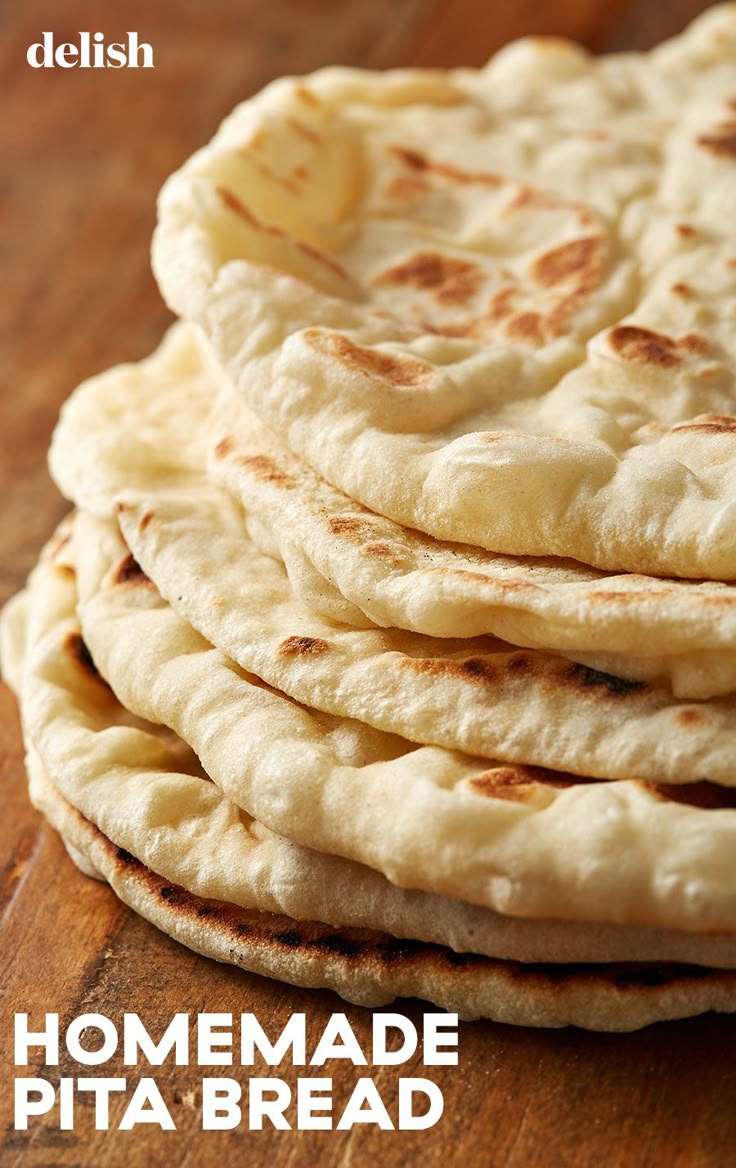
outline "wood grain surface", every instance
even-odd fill
[[[504,4],[471,0],[128,0],[124,5],[87,0],[6,0],[0,11],[3,105],[0,117],[0,247],[3,261],[2,412],[0,447],[3,505],[0,601],[19,588],[45,537],[66,509],[46,476],[45,449],[60,404],[80,379],[122,359],[137,359],[153,348],[168,321],[147,265],[156,191],[168,173],[205,140],[229,108],[275,76],[336,62],[369,65],[481,63],[499,44],[529,31],[575,36],[596,50],[645,47],[678,30],[704,6],[696,0],[629,4],[613,0],[525,0]],[[427,1132],[382,1132],[366,1127],[347,1132],[201,1132],[197,1084],[203,1073],[246,1078],[248,1069],[162,1068],[156,1076],[177,1124],[175,1133],[146,1128],[117,1132],[123,1102],[112,1104],[110,1132],[95,1131],[90,1100],[79,1106],[75,1131],[59,1131],[56,1112],[22,1132],[12,1131],[12,1084],[15,1074],[44,1074],[41,1062],[22,1071],[13,1065],[12,1022],[15,1011],[57,1012],[63,1023],[83,1012],[100,1011],[119,1023],[125,1011],[135,1011],[156,1032],[178,1011],[255,1012],[266,1030],[277,1033],[293,1010],[305,1011],[315,1036],[333,1011],[344,1009],[361,1039],[368,1040],[371,1015],[328,994],[301,991],[216,965],[183,949],[125,909],[108,889],[82,877],[68,860],[59,840],[27,805],[16,705],[7,690],[0,689],[0,730],[3,806],[0,822],[1,997],[0,1030],[0,1164],[10,1167],[196,1165],[458,1165],[522,1168],[605,1165],[609,1168],[679,1168],[736,1164],[736,1020],[711,1016],[622,1036],[523,1030],[483,1023],[462,1026],[458,1067],[377,1068],[373,1076],[394,1115],[397,1075],[428,1075],[443,1086],[446,1114]],[[155,70],[32,70],[26,63],[26,48],[49,28],[62,40],[74,40],[80,30],[101,31],[112,41],[133,28],[155,47]],[[334,1075],[336,1106],[345,1101],[362,1069],[337,1062],[305,1073]],[[399,1004],[409,1018],[421,1019],[420,1003]],[[69,1060],[48,1076],[80,1074]],[[294,1081],[299,1070],[259,1070]],[[118,1058],[100,1073],[125,1074]]]

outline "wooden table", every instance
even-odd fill
[[[9,0],[0,14],[3,113],[0,127],[4,309],[1,469],[4,507],[0,600],[20,586],[43,540],[66,509],[45,474],[44,452],[60,403],[80,379],[120,360],[137,358],[152,349],[168,322],[147,265],[156,191],[165,176],[208,136],[230,107],[280,73],[307,71],[330,62],[370,65],[480,63],[502,42],[529,31],[570,35],[597,49],[644,47],[679,29],[704,5],[698,2],[622,4],[616,0],[525,0],[504,4],[466,0],[166,0],[128,0],[124,7],[90,0]],[[623,1036],[524,1031],[487,1023],[462,1026],[459,1066],[426,1072],[443,1086],[446,1109],[441,1124],[427,1132],[275,1132],[201,1133],[194,1086],[203,1073],[193,1068],[168,1069],[156,1078],[171,1100],[177,1131],[95,1132],[89,1104],[81,1108],[75,1132],[59,1132],[55,1115],[24,1133],[12,1131],[12,1013],[57,1011],[63,1020],[97,1010],[119,1021],[124,1011],[138,1011],[153,1030],[176,1011],[254,1011],[266,1028],[280,1029],[292,1010],[306,1011],[315,1034],[331,1012],[344,1008],[362,1039],[369,1033],[370,1015],[326,993],[307,993],[222,967],[187,952],[125,909],[108,889],[83,878],[67,860],[59,841],[27,804],[15,703],[4,688],[0,693],[0,741],[4,794],[0,904],[3,912],[1,1057],[2,1163],[13,1166],[202,1164],[353,1165],[465,1164],[529,1168],[552,1165],[661,1166],[729,1165],[736,1162],[736,1062],[732,1050],[736,1020],[710,1017]],[[69,41],[81,30],[100,31],[113,41],[132,28],[155,47],[155,70],[31,70],[25,50],[47,28]],[[345,1098],[361,1070],[335,1063],[335,1099]],[[396,1086],[397,1068],[382,1068],[373,1077],[389,1100]],[[422,1006],[406,1002],[400,1009],[417,1020]],[[111,1115],[115,1129],[123,1106],[114,1104]],[[416,1061],[400,1073],[424,1074]],[[124,1074],[119,1060],[103,1073]],[[67,1061],[61,1074],[81,1073]]]

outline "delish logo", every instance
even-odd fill
[[[127,32],[127,43],[123,42],[106,44],[103,32],[79,32],[79,44],[67,42],[54,45],[54,33],[43,32],[41,41],[31,44],[27,51],[27,63],[34,68],[53,68],[57,66],[63,68],[154,68],[153,47],[145,42],[139,44],[137,32]]]

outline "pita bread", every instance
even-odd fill
[[[664,1018],[686,1016],[709,1009],[734,1010],[734,974],[685,965],[638,964],[562,966],[538,964],[526,965],[480,957],[360,929],[327,926],[202,898],[152,872],[134,854],[114,844],[60,794],[48,779],[34,751],[28,761],[32,800],[63,835],[68,851],[86,874],[109,881],[120,898],[157,926],[195,951],[258,973],[307,986],[332,988],[352,1002],[376,1006],[406,995],[423,997],[466,1018],[487,1017],[523,1025],[558,1026],[573,1024],[594,1029],[630,1030]],[[524,930],[532,922],[508,922]],[[554,934],[555,924],[543,926]],[[18,615],[19,603],[10,611]]]
[[[677,581],[637,575],[609,575],[571,561],[500,556],[464,545],[444,543],[373,513],[327,483],[243,408],[221,398],[214,414],[209,467],[211,480],[221,483],[244,507],[248,533],[262,550],[284,561],[293,590],[312,610],[332,619],[362,626],[366,618],[380,626],[397,627],[439,637],[468,637],[490,632],[516,645],[552,650],[580,664],[616,677],[668,687],[678,699],[706,699],[736,689],[736,663],[732,624],[736,589],[723,583]]]
[[[161,194],[152,262],[165,298],[177,314],[201,325],[234,389],[266,424],[333,484],[381,515],[440,538],[516,555],[560,555],[608,570],[726,580],[736,578],[733,526],[736,297],[732,212],[736,202],[732,141],[736,8],[714,8],[665,51],[603,62],[570,50],[536,51],[537,82],[555,95],[528,108],[500,98],[516,80],[513,52],[479,72],[373,74],[338,70],[278,82],[234,111],[212,141],[167,182]]]
[[[596,783],[529,766],[496,763],[433,747],[423,747],[356,722],[308,710],[243,672],[181,619],[126,557],[123,571],[115,564],[103,620],[88,619],[86,601],[82,612],[97,664],[126,708],[140,717],[169,726],[196,754],[205,771],[231,800],[278,833],[306,846],[357,861],[380,872],[400,886],[439,893],[511,915],[649,925],[699,932],[734,928],[736,903],[730,877],[736,819],[731,791],[705,782],[672,787],[643,781]],[[79,670],[79,653],[66,647],[63,624],[31,653],[24,680],[24,717],[27,733],[46,763],[45,749],[55,759],[56,775],[63,755],[75,805],[92,814],[98,794],[83,805],[85,787],[94,779],[96,792],[104,791],[112,765],[106,755],[93,755],[74,729],[64,747],[55,738],[70,681]],[[138,830],[143,812],[136,796],[127,810],[118,792],[110,799],[116,827],[100,824],[117,841],[119,832]],[[191,859],[190,870],[212,870],[212,839],[202,856]],[[176,795],[177,816],[182,816],[188,799],[203,799],[200,782],[186,795]],[[161,814],[150,782],[146,814]],[[146,738],[143,759],[158,758]],[[37,576],[41,593],[57,584]],[[79,768],[79,755],[89,758],[90,772]]]
[[[206,778],[193,754],[164,729],[138,720],[116,702],[96,672],[74,620],[66,614],[41,625],[42,657],[50,663],[56,656],[54,716],[48,719],[39,740],[58,797],[82,806],[87,819],[105,828],[117,845],[149,861],[153,856],[167,880],[184,881],[192,891],[244,907],[287,914],[295,919],[318,917],[332,925],[347,924],[446,945],[455,950],[527,962],[594,963],[617,961],[673,961],[736,968],[736,933],[696,935],[647,928],[515,918],[425,893],[399,889],[366,867],[296,846],[233,810]],[[21,694],[25,726],[34,724],[27,705],[37,699],[33,660],[35,646],[28,641],[29,609],[62,611],[62,596],[70,597],[74,585],[68,569],[68,544],[58,540],[29,585],[3,612],[2,633],[20,649],[21,659],[28,657],[31,680]],[[29,745],[29,774],[46,773],[36,747]],[[68,751],[71,738],[77,753]]]
[[[51,465],[70,496],[97,516],[79,516],[44,551],[24,596],[7,607],[1,633],[8,680],[19,689],[33,797],[60,829],[72,857],[160,926],[201,952],[301,984],[331,986],[352,1000],[374,1005],[411,992],[469,1017],[623,1030],[708,1009],[734,1009],[736,902],[731,880],[736,821],[729,700],[683,706],[661,684],[702,699],[735,688],[731,588],[736,572],[732,527],[736,270],[729,230],[736,208],[732,155],[736,7],[711,11],[680,39],[647,56],[594,60],[572,46],[519,43],[481,71],[365,73],[341,69],[276,84],[243,106],[163,190],[153,263],[170,302],[187,320],[148,363],[111,374],[80,389],[55,437]],[[446,638],[457,630],[527,641],[526,646]],[[351,563],[383,558],[385,568],[334,568],[349,534]],[[495,685],[494,726],[484,726],[490,681]]]
[[[280,566],[248,542],[241,510],[206,478],[205,451],[212,382],[194,331],[179,325],[148,361],[110,371],[82,385],[67,403],[53,439],[50,460],[55,478],[70,499],[100,516],[118,515],[135,557],[180,614],[232,658],[299,701],[428,743],[604,777],[635,777],[643,756],[648,777],[667,782],[699,776],[727,782],[735,767],[727,750],[723,766],[714,755],[733,721],[729,705],[685,707],[665,690],[668,680],[678,682],[677,697],[707,696],[735,686],[736,589],[721,584],[693,585],[634,577],[606,577],[571,563],[515,561],[429,540],[370,514],[327,485],[276,444],[264,445],[258,425],[218,442],[213,472],[246,503],[246,522],[271,523],[273,538],[292,576],[288,583]],[[437,641],[391,629],[379,633],[356,605],[332,603],[342,587],[384,625],[393,621],[440,631],[494,631],[517,644],[547,644],[583,661],[583,670],[543,653],[519,654],[509,645],[481,638]],[[290,583],[303,589],[303,555],[314,556],[316,584],[306,586],[308,605],[322,610],[323,620],[293,598]],[[287,641],[292,646],[326,642],[339,647],[339,654],[281,652]],[[654,656],[629,660],[623,653],[603,653],[615,646]],[[289,551],[298,537],[303,554]]]
[[[329,987],[349,1001],[366,1006],[386,1005],[397,997],[420,997],[468,1019],[483,1017],[518,1025],[548,1027],[571,1025],[597,1030],[630,1031],[664,1019],[680,1018],[711,1010],[731,1012],[736,1008],[736,974],[684,965],[525,965],[475,956],[370,931],[326,926],[203,899],[161,878],[133,855],[117,847],[57,793],[31,755],[29,766],[31,799],[60,832],[71,855],[85,873],[107,880],[122,901],[182,944],[206,956],[269,977],[311,988]]]

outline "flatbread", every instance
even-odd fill
[[[542,653],[525,653],[488,639],[438,641],[395,630],[355,629],[319,617],[295,600],[282,568],[270,557],[259,553],[244,534],[242,510],[207,480],[203,452],[210,384],[194,334],[181,326],[169,335],[159,352],[138,367],[123,367],[83,385],[65,407],[50,455],[56,477],[78,503],[106,516],[116,511],[134,556],[182,618],[245,669],[300,701],[334,715],[347,716],[416,742],[596,777],[648,779],[667,782],[706,779],[729,784],[735,772],[732,732],[736,715],[734,698],[705,705],[676,702],[661,685],[632,684]],[[671,597],[675,621],[660,618],[660,637],[680,627],[723,636],[728,633],[729,588],[711,587],[711,604],[725,595],[722,620],[702,619],[696,602],[703,593],[677,583],[659,595],[660,607],[628,595],[619,612],[657,618]],[[585,616],[596,611],[595,591],[584,604],[584,583],[549,565],[546,585],[497,589],[509,597],[552,593],[544,620],[544,602],[527,606],[538,625],[556,626],[554,614],[563,611],[584,635],[591,635]],[[249,467],[265,485],[261,513],[270,506],[269,493],[313,496],[310,481],[281,492],[285,471],[233,451],[227,465]],[[306,531],[314,526],[309,516],[272,504],[280,526]],[[436,576],[419,565],[412,590],[420,598]],[[85,540],[86,564],[103,535],[93,534]],[[507,620],[519,621],[519,610],[513,599]],[[450,572],[463,591],[466,572]],[[458,608],[467,601],[461,590]]]
[[[617,961],[672,961],[729,968],[736,967],[736,933],[693,934],[637,927],[514,918],[446,898],[398,888],[364,866],[293,845],[234,809],[207,779],[195,756],[167,730],[136,718],[117,703],[97,672],[73,617],[63,611],[74,591],[69,542],[58,538],[25,590],[3,611],[2,634],[27,658],[30,677],[20,693],[26,728],[35,724],[28,705],[39,700],[37,649],[29,640],[30,612],[36,613],[35,633],[43,643],[40,656],[46,663],[46,705],[52,709],[38,738],[45,763],[29,738],[30,781],[38,770],[52,774],[57,798],[81,806],[87,819],[104,829],[117,846],[156,866],[167,881],[184,882],[192,892],[238,906],[289,915],[294,921],[316,917],[330,924],[373,929],[447,946],[457,952],[471,952],[529,963],[595,963]],[[10,680],[17,684],[20,674],[14,662]]]
[[[420,996],[465,1018],[488,1017],[509,1023],[554,1027],[572,1024],[593,1029],[629,1030],[667,1018],[684,1017],[710,1009],[732,1011],[736,1002],[736,974],[694,966],[653,964],[581,965],[524,964],[487,958],[361,929],[329,926],[238,906],[195,894],[150,870],[130,851],[113,843],[51,785],[34,750],[28,760],[32,799],[64,837],[69,852],[86,873],[107,880],[122,900],[165,932],[204,955],[297,985],[332,988],[350,1001],[369,1006],[384,1005],[398,996]],[[315,883],[305,880],[300,886],[309,898]],[[22,606],[16,603],[11,611],[17,621]],[[510,922],[523,929],[532,922]],[[733,938],[726,938],[727,947],[733,950]],[[545,926],[554,935],[555,924]]]
[[[304,707],[248,675],[186,624],[127,556],[102,580],[101,604],[83,588],[82,621],[95,662],[126,708],[144,718],[167,725],[192,747],[207,773],[229,798],[272,829],[304,845],[366,864],[401,886],[440,893],[512,915],[644,924],[702,932],[735,927],[736,897],[731,876],[736,816],[733,791],[707,783],[664,786],[646,781],[592,782],[540,768],[495,762],[414,743],[348,719],[332,717]],[[25,685],[40,688],[25,717],[30,737],[41,751],[55,697],[59,650],[55,641],[32,655]]]
[[[296,922],[285,916],[242,909],[217,901],[205,900],[163,879],[128,852],[119,848],[60,796],[31,755],[29,766],[31,799],[60,832],[70,853],[86,873],[108,880],[118,898],[170,936],[199,953],[252,972],[309,988],[331,988],[348,1001],[365,1006],[383,1006],[398,997],[421,997],[468,1020],[482,1017],[517,1025],[549,1027],[572,1025],[595,1030],[630,1031],[664,1019],[681,1018],[713,1010],[731,1013],[736,1007],[736,974],[684,965],[525,965],[475,956],[365,930],[329,927],[315,922]]]
[[[438,537],[515,555],[560,555],[608,570],[722,580],[736,579],[733,530],[736,324],[736,265],[731,225],[736,199],[732,159],[736,9],[711,9],[674,44],[649,54],[600,61],[572,50],[527,46],[520,59],[507,52],[483,71],[370,73],[336,70],[279,82],[234,111],[211,142],[165,184],[152,260],[165,300],[178,314],[201,325],[233,386],[258,416],[330,482],[381,515]],[[513,103],[529,89],[530,56],[549,97],[526,106]]]
[[[633,575],[610,575],[572,561],[501,556],[465,545],[444,543],[371,512],[329,484],[255,419],[226,395],[220,399],[211,418],[213,433],[208,463],[211,480],[222,484],[244,507],[248,532],[261,549],[284,561],[293,590],[314,612],[359,626],[367,618],[380,626],[401,628],[439,637],[470,637],[489,632],[517,645],[553,650],[580,664],[620,678],[667,686],[678,699],[704,699],[736,689],[736,655],[732,650],[736,589],[723,583],[678,581]]]

